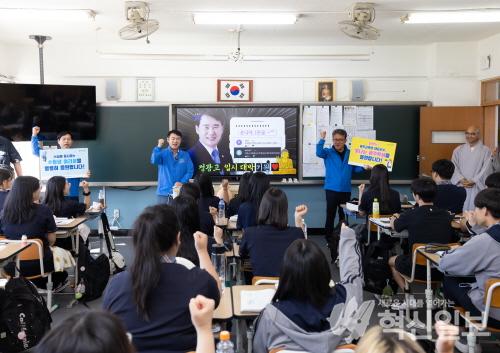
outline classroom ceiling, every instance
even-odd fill
[[[245,26],[241,37],[242,51],[246,47],[290,47],[313,46],[354,45],[401,45],[456,41],[475,41],[500,33],[500,23],[415,25],[401,24],[399,18],[412,10],[449,10],[479,8],[500,8],[500,2],[496,0],[375,0],[376,18],[373,25],[381,31],[380,39],[373,41],[363,41],[349,38],[338,29],[338,21],[348,20],[347,9],[356,1],[342,0],[256,0],[248,1],[228,0],[150,0],[151,13],[150,17],[160,22],[160,29],[150,37],[152,44],[148,46],[143,39],[133,42],[120,40],[117,33],[120,28],[127,24],[125,20],[124,0],[0,0],[0,43],[13,43],[27,45],[33,42],[27,38],[29,34],[45,34],[53,36],[53,42],[92,45],[98,50],[109,50],[110,48],[133,49],[144,47],[150,50],[186,51],[201,53],[208,47],[235,47],[236,39],[234,33],[229,32],[230,26],[206,26],[195,25],[192,20],[192,11],[283,11],[301,14],[297,24],[288,26]],[[3,8],[92,9],[97,13],[95,20],[71,21],[40,17],[24,19],[14,16],[9,16],[2,13]]]

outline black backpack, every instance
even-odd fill
[[[367,247],[363,256],[364,288],[367,291],[377,294],[381,294],[388,282],[395,293],[397,289],[397,285],[392,276],[388,261],[391,256],[392,243],[381,240],[379,241],[371,242]]]
[[[101,296],[108,282],[110,275],[110,265],[108,257],[104,254],[102,254],[95,259],[91,255],[89,250],[86,248],[81,250],[78,256],[78,278],[77,293],[78,294],[77,299],[82,302],[88,302],[98,298]]]
[[[37,345],[44,335],[50,328],[52,320],[50,313],[47,308],[45,300],[38,292],[35,286],[29,281],[22,277],[9,279],[4,289],[0,289],[0,352],[4,353],[19,352],[24,351]]]

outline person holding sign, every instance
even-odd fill
[[[77,201],[79,200],[79,188],[82,182],[82,178],[68,178],[68,182],[71,186],[68,194],[66,197],[69,199]],[[62,131],[57,136],[57,142],[60,149],[68,149],[72,148],[73,140],[72,133],[68,131]],[[32,153],[40,158],[41,143],[39,139],[40,127],[34,126],[32,129],[32,136],[31,141],[32,149]],[[90,170],[87,170],[85,174],[85,178],[90,178],[91,174]],[[88,191],[88,195],[84,190],[84,196],[89,196],[91,191]]]
[[[337,258],[338,238],[334,236],[334,223],[338,208],[339,224],[345,221],[345,215],[340,205],[349,201],[351,194],[351,180],[353,172],[361,172],[366,167],[353,166],[348,164],[350,152],[346,145],[347,139],[347,132],[342,129],[337,129],[332,132],[333,148],[324,148],[326,131],[321,131],[320,135],[320,139],[316,146],[316,156],[324,160],[325,170],[325,180],[324,185],[327,207],[325,226],[325,236],[330,249],[333,262]]]
[[[166,140],[159,138],[157,147],[154,147],[151,157],[151,163],[158,166],[158,184],[157,191],[158,203],[163,204],[170,204],[172,197],[174,187],[179,187],[188,182],[193,174],[193,164],[188,152],[180,150],[182,138],[182,133],[177,130],[170,130],[167,135],[168,148],[163,149]]]

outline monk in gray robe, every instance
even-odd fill
[[[497,148],[494,149],[492,157],[492,164],[493,172],[500,172],[500,153],[497,146]]]
[[[470,126],[465,133],[466,143],[457,147],[453,152],[452,161],[455,166],[455,170],[451,180],[453,184],[466,188],[467,195],[463,211],[474,210],[474,200],[476,195],[482,190],[486,188],[485,181],[486,177],[492,172],[491,161],[491,150],[483,144],[480,139],[480,130],[475,126]]]

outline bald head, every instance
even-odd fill
[[[468,127],[465,132],[465,137],[468,144],[473,145],[477,143],[479,141],[480,137],[480,131],[479,127],[472,125]]]

